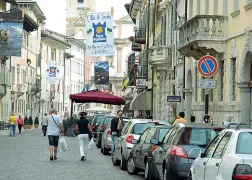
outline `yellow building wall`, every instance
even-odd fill
[[[227,34],[226,50],[225,57],[225,70],[224,75],[225,73],[224,88],[224,103],[230,102],[230,75],[231,59],[230,61],[231,55],[231,43],[232,39],[236,40],[237,57],[236,60],[237,64],[236,79],[236,83],[238,83],[240,79],[240,70],[241,72],[240,66],[241,58],[243,51],[244,47],[245,35],[245,29],[252,28],[252,20],[251,22],[252,14],[252,8],[245,10],[245,6],[247,5],[247,0],[239,0],[239,7],[236,16],[232,16],[233,10],[233,0],[228,0],[228,29],[225,30]],[[215,101],[219,101],[219,91],[218,87],[219,75],[219,71],[214,77],[214,79],[217,80],[217,88],[213,92],[214,97],[213,100]],[[209,0],[209,15],[214,15],[214,0]],[[223,0],[218,0],[218,15],[223,15]],[[205,1],[201,0],[200,9],[200,15],[205,15]],[[193,13],[192,18],[197,15],[197,0],[193,0]],[[239,88],[236,86],[236,102],[239,102],[240,98]],[[190,3],[192,1],[188,0],[188,11],[187,9],[188,19],[190,16]],[[198,102],[201,102],[201,89],[198,89]],[[193,82],[193,88],[195,83],[195,77],[194,70],[192,70]],[[198,74],[200,80],[202,75]],[[214,57],[219,61],[218,57]],[[188,57],[186,63],[188,63]],[[196,66],[192,66],[193,68]],[[186,72],[188,72],[188,68],[187,70]],[[194,96],[193,102],[195,98]]]

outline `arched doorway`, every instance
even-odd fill
[[[185,113],[186,119],[188,119],[189,120],[192,114],[192,82],[193,84],[192,79],[192,73],[190,69],[187,74],[186,85],[186,89],[184,90],[185,94]]]

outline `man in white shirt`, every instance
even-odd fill
[[[60,137],[61,132],[63,132],[63,127],[61,118],[57,115],[57,113],[56,109],[52,109],[50,112],[52,113],[47,117],[48,121],[48,126],[47,131],[49,142],[50,160],[57,160],[57,150],[59,139],[59,135]]]
[[[42,130],[45,137],[47,132],[48,120],[47,114],[46,112],[42,118],[41,124],[42,126]]]

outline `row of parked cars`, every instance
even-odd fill
[[[142,119],[130,119],[124,118],[125,126],[120,137],[115,144],[115,152],[111,154],[112,158],[112,162],[115,166],[119,166],[123,170],[127,170],[130,175],[135,175],[140,172],[144,172],[144,176],[146,180],[175,180],[179,179],[196,180],[239,180],[241,179],[252,180],[252,131],[249,124],[239,124],[231,123],[228,127],[218,126],[213,126],[210,124],[199,124],[193,123],[183,124],[179,124],[172,126],[166,121]],[[110,123],[113,116],[111,115],[107,116],[103,115],[103,119],[97,126],[97,138],[96,143],[97,147],[101,148],[101,153],[108,156],[111,146]],[[230,128],[234,126],[236,128]]]

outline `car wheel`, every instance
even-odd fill
[[[145,180],[151,180],[150,175],[150,170],[151,166],[150,168],[149,163],[148,160],[145,165],[145,173],[144,174]]]
[[[127,161],[124,157],[122,153],[121,156],[120,166],[121,170],[126,170],[127,166]]]
[[[120,161],[116,159],[116,158],[113,152],[111,155],[112,162],[114,166],[119,166],[120,165]]]
[[[135,168],[135,163],[131,154],[130,156],[127,163],[127,172],[131,175],[137,175],[139,172],[139,170],[136,166]]]
[[[103,150],[103,155],[108,155],[109,154],[109,150],[104,147]]]

